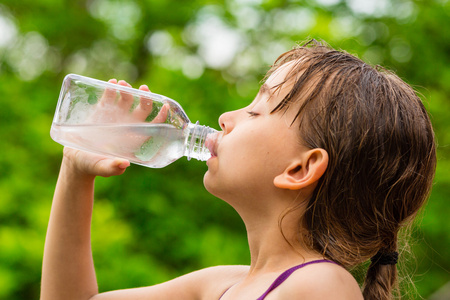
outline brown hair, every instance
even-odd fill
[[[368,260],[378,253],[398,251],[398,237],[399,229],[409,224],[426,201],[430,192],[436,166],[436,148],[432,126],[424,105],[411,87],[394,74],[381,67],[371,67],[358,58],[345,52],[335,50],[313,40],[281,55],[269,71],[268,76],[285,63],[292,62],[293,67],[283,83],[293,80],[294,84],[292,89],[273,111],[283,111],[291,106],[300,107],[296,117],[300,124],[300,140],[308,147],[325,149],[330,157],[328,167],[311,196],[298,228],[307,228],[307,233],[302,235],[302,241],[312,249],[348,268],[352,268]],[[392,299],[392,290],[396,288],[397,270],[396,265],[382,265],[374,261],[369,266],[364,285],[363,295],[366,300]]]

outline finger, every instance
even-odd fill
[[[133,103],[133,97],[130,93],[122,91],[120,91],[120,98],[118,102],[118,107],[124,111],[129,111]],[[118,83],[118,84],[123,86],[130,87],[131,89],[131,85],[126,82],[127,81],[121,80]]]
[[[139,90],[146,91],[146,92],[150,92],[150,91],[147,85],[141,85],[139,88]]]
[[[106,88],[101,98],[100,103],[100,104],[105,105],[110,105],[115,103],[116,95],[116,90],[112,88]],[[115,79],[110,79],[108,82],[110,83],[117,84],[117,80]]]
[[[128,166],[130,166],[130,162],[128,160],[117,158],[111,159],[107,158],[109,159],[105,159],[98,161],[95,167],[95,171],[96,175],[104,177],[107,177],[119,175],[123,174]]]
[[[158,114],[151,122],[152,123],[163,123],[166,121],[170,107],[171,106],[167,103],[165,103],[162,107]]]
[[[146,120],[146,119],[152,111],[153,107],[153,100],[147,97],[141,95],[139,104],[136,108],[133,113],[133,118],[134,120],[142,122]],[[150,92],[150,91],[147,85],[141,85],[139,89],[143,91]]]

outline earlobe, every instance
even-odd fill
[[[300,158],[292,163],[285,169],[283,173],[274,178],[274,185],[279,188],[283,189],[298,190],[311,186],[319,180],[325,172],[328,165],[328,154],[324,149],[316,148],[304,152]]]

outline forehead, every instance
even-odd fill
[[[280,112],[286,119],[291,126],[295,123],[301,122],[302,111],[304,113],[308,98],[315,93],[318,83],[322,77],[319,73],[310,71],[311,61],[306,57],[301,57],[286,62],[273,68],[270,72],[270,76],[266,78],[265,86],[261,87],[261,91],[269,90],[269,98],[271,109],[271,114]]]
[[[297,59],[286,62],[278,66],[273,67],[269,72],[266,77],[265,83],[261,86],[259,94],[268,94],[268,100],[276,107],[273,107],[272,112],[278,111],[284,108],[285,112],[292,104],[293,99],[292,95],[296,93],[296,86],[300,78],[303,74],[307,64],[306,65],[302,59],[297,58]]]
[[[282,86],[288,85],[292,86],[294,83],[297,76],[293,76],[294,71],[296,66],[301,63],[298,59],[294,61],[290,61],[276,68],[265,81],[265,87],[263,88],[275,89]]]

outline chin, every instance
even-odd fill
[[[206,190],[213,195],[215,195],[214,192],[214,185],[212,181],[213,181],[212,175],[210,170],[208,170],[204,175],[203,179],[203,183]]]
[[[223,189],[227,189],[225,184],[224,184],[223,180],[218,179],[211,170],[208,170],[205,174],[203,178],[203,183],[205,188],[210,194],[223,200],[224,199],[223,194],[227,192]]]

